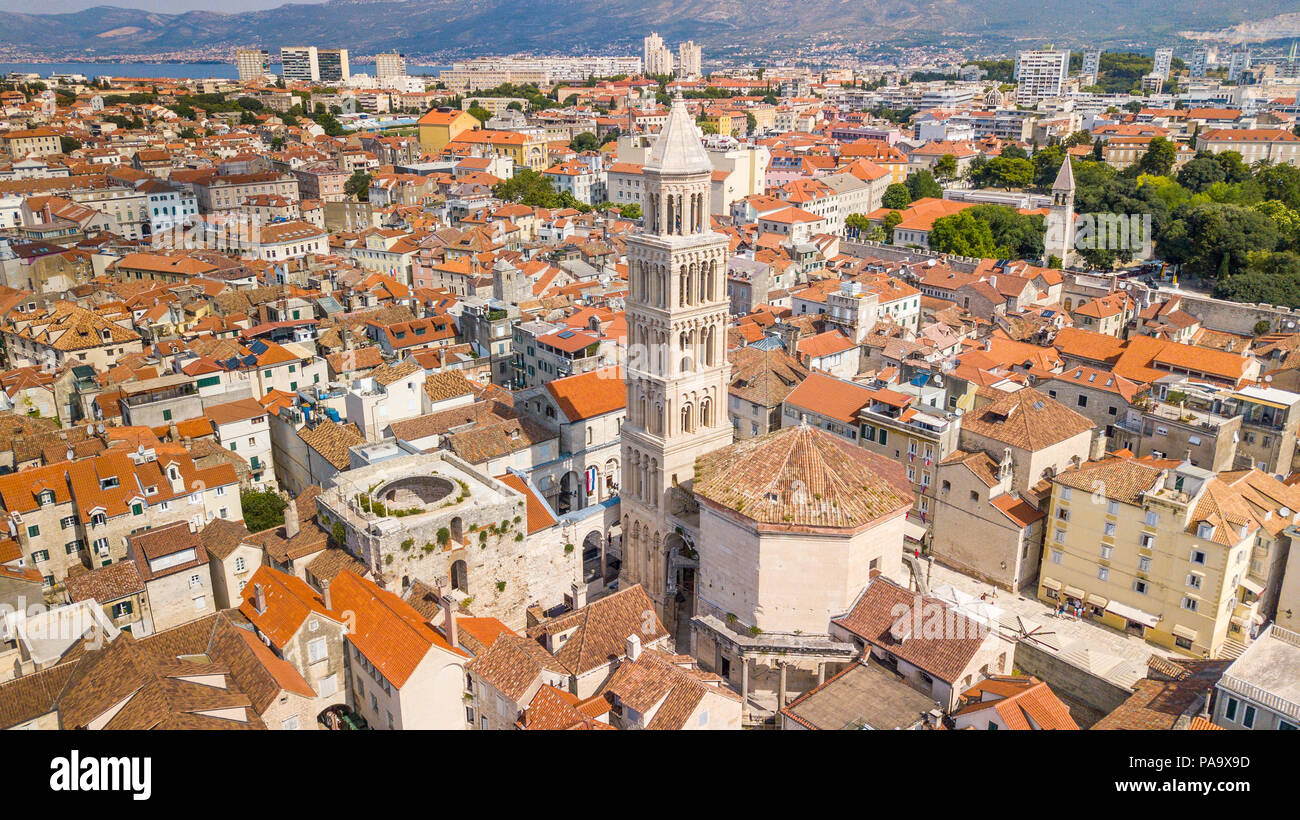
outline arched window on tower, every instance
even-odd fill
[[[681,431],[684,433],[689,433],[694,431],[694,420],[692,416],[692,405],[688,402],[683,404],[681,411]]]
[[[712,417],[711,402],[710,398],[704,397],[700,403],[700,423],[703,428],[710,428],[713,424]]]

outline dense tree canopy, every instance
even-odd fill
[[[1207,279],[1225,279],[1245,266],[1248,254],[1255,252],[1269,252],[1276,248],[1281,237],[1277,225],[1265,214],[1233,204],[1200,203],[1179,208],[1178,215],[1167,229],[1157,233],[1157,249],[1163,258],[1181,265],[1185,271]]]
[[[905,183],[913,201],[923,198],[942,198],[944,191],[929,171],[919,170],[913,172],[906,177]]]
[[[882,207],[894,209],[906,208],[912,201],[911,194],[907,186],[901,183],[892,183],[886,188],[881,201]]]

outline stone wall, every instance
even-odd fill
[[[1055,694],[1072,707],[1071,713],[1082,729],[1113,711],[1133,693],[1129,690],[1079,667],[1057,654],[1026,641],[1019,641],[1016,646],[1014,657],[1016,667],[1025,674],[1034,676],[1048,684]]]

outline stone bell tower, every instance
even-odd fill
[[[712,231],[709,217],[712,165],[681,97],[674,100],[669,117],[650,151],[643,170],[644,229],[628,238],[629,290],[626,308],[628,334],[627,417],[621,434],[623,543],[622,584],[641,583],[667,625],[671,621],[674,580],[670,576],[673,552],[690,552],[673,519],[675,487],[692,483],[696,458],[733,442],[727,410],[729,370],[725,339],[730,306],[725,290],[729,245],[726,237]]]

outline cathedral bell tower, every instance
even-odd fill
[[[729,248],[728,238],[711,230],[710,207],[712,164],[682,99],[678,96],[643,168],[643,229],[628,238],[629,292],[626,302],[628,361],[626,370],[627,416],[621,433],[622,485],[620,494],[623,530],[622,586],[640,583],[654,602],[662,620],[672,629],[675,621],[673,594],[678,585],[674,560],[692,551],[680,532],[692,529],[678,503],[693,482],[695,458],[731,444],[733,437],[727,410],[729,367],[726,357],[726,332],[730,306],[725,290]]]

